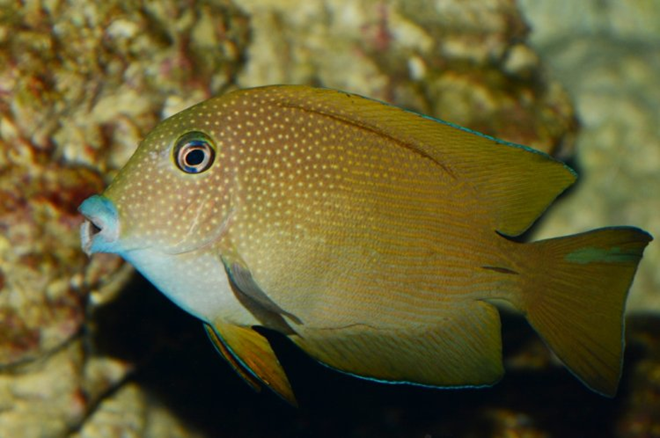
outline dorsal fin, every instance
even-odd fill
[[[495,229],[503,234],[514,236],[521,234],[536,220],[556,197],[576,180],[576,175],[570,168],[544,153],[522,146],[509,143],[445,122],[431,118],[357,95],[333,90],[301,86],[282,85],[241,90],[230,94],[234,97],[242,96],[251,100],[255,99],[282,107],[294,108],[318,114],[377,133],[430,158],[456,178],[472,186],[476,194],[492,213]]]

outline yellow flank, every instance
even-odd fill
[[[259,325],[280,331],[316,359],[339,370],[372,379],[438,386],[480,386],[495,383],[502,376],[500,324],[492,299],[507,300],[524,313],[552,349],[587,386],[606,395],[614,395],[620,375],[623,346],[623,307],[638,263],[651,237],[641,230],[625,227],[597,230],[581,235],[525,244],[509,239],[524,232],[575,178],[574,171],[549,156],[356,95],[302,86],[273,86],[233,92],[199,104],[161,123],[146,139],[103,196],[118,210],[121,250],[117,249],[173,300],[208,324],[207,331],[219,350],[250,384],[264,383],[291,402],[295,401],[289,382],[266,339],[251,328]]]

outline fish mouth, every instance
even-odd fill
[[[78,210],[85,218],[80,230],[82,249],[88,256],[97,252],[117,252],[117,243],[119,235],[119,223],[117,210],[111,200],[99,195],[95,195],[83,201]]]
[[[96,235],[102,233],[104,227],[103,226],[98,218],[86,218],[81,226],[81,241],[83,250],[88,256],[92,254],[92,244]]]

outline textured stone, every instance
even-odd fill
[[[204,436],[193,431],[190,426],[183,425],[157,400],[145,393],[140,387],[132,383],[123,386],[115,393],[104,399],[86,421],[79,431],[71,435],[70,438],[194,438]]]
[[[86,269],[87,260],[79,250],[78,230],[80,223],[77,207],[82,199],[103,187],[100,176],[91,170],[80,167],[72,168],[55,163],[34,163],[30,165],[13,165],[0,174],[0,274],[3,278],[0,287],[0,366],[34,359],[59,346],[79,331],[84,320],[86,288],[119,267],[119,259],[112,257],[103,257],[96,260]]]
[[[195,1],[184,5],[177,2],[111,1],[101,2],[69,1],[29,1],[24,7],[12,6],[3,7],[0,17],[0,39],[3,43],[0,52],[0,90],[2,98],[0,133],[9,146],[0,157],[0,166],[25,163],[24,150],[42,151],[49,158],[73,164],[85,164],[106,172],[122,166],[145,133],[161,118],[223,90],[231,80],[240,63],[240,54],[247,41],[247,29],[237,9],[227,1]]]
[[[576,35],[589,35],[622,40],[635,41],[643,45],[652,46],[654,41],[660,36],[660,3],[655,0],[639,0],[632,2],[616,0],[585,0],[577,2],[566,0],[560,0],[549,2],[541,2],[534,0],[518,0],[523,13],[528,17],[533,30],[532,40],[535,44],[550,45],[558,43],[560,39],[573,40]]]
[[[102,256],[89,260],[81,253],[78,229],[82,221],[76,209],[82,200],[94,193],[98,193],[158,120],[227,87],[241,64],[241,54],[248,38],[246,22],[238,9],[228,1],[159,2],[137,1],[52,1],[2,2],[0,6],[0,382],[0,437],[63,437],[86,418],[87,410],[131,369],[130,363],[93,355],[89,344],[83,353],[80,333],[91,330],[93,308],[111,299],[126,282],[132,270],[115,256]]]
[[[65,437],[85,419],[88,409],[96,403],[99,398],[123,379],[128,369],[128,365],[116,360],[105,358],[87,357],[82,340],[78,339],[67,343],[58,349],[25,364],[4,368],[0,374],[0,436],[5,437],[35,438],[46,437]]]
[[[126,160],[142,137],[163,115],[208,96],[226,85],[239,63],[237,46],[245,42],[246,33],[236,10],[222,2],[199,2],[195,11],[171,2],[147,3],[28,2],[25,7],[4,6],[0,20],[0,36],[4,41],[0,50],[0,228],[0,317],[3,342],[0,346],[0,364],[8,364],[32,358],[60,344],[79,330],[83,320],[85,298],[88,291],[122,265],[117,258],[106,256],[95,258],[89,267],[79,248],[78,227],[82,221],[76,210],[81,200],[103,188],[103,178],[93,168],[103,173],[107,180]]]

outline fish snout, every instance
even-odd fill
[[[98,252],[117,252],[116,248],[119,235],[119,221],[117,209],[111,200],[101,195],[94,195],[83,202],[78,209],[85,219],[80,231],[83,251],[88,255]]]

